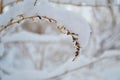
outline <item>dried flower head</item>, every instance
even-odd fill
[[[73,33],[71,32],[63,26],[59,26],[57,27],[58,29],[59,30],[64,33],[64,34],[69,35],[72,37],[73,43],[75,47],[76,51],[75,50],[75,55],[72,61],[74,61],[79,54],[80,49],[80,45],[78,41],[78,34]]]

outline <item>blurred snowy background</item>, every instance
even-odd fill
[[[5,25],[12,19],[17,20],[20,18],[17,16],[22,14],[27,17],[28,16],[37,16],[35,15],[46,16],[55,19],[59,22],[57,23],[49,22],[45,20],[35,20],[35,23],[31,20],[25,20],[21,23],[12,25],[8,28],[0,32],[0,80],[120,80],[120,13],[120,0],[37,0],[35,5],[35,0],[0,0],[0,30]],[[63,25],[72,32],[79,34],[79,42],[81,46],[80,54],[76,60],[72,61],[74,55],[75,50],[72,42],[70,37],[63,34],[56,29],[57,25]]]

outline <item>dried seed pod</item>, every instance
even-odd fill
[[[14,18],[10,19],[10,23],[12,23],[14,19],[12,19]]]
[[[50,18],[46,16],[42,16],[42,18],[46,19],[50,22],[54,22],[56,23],[58,22],[54,19]]]
[[[24,15],[22,14],[18,15],[19,18],[24,19]]]
[[[73,43],[75,47],[76,51],[75,50],[75,55],[72,61],[74,61],[77,57],[79,55],[80,47],[80,43],[78,41],[78,34],[73,33],[68,30],[63,26],[59,26],[57,27],[58,29],[59,30],[67,35],[70,35],[72,37]]]
[[[37,15],[36,17],[39,17],[37,18],[42,19],[41,16]]]

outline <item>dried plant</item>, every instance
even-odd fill
[[[12,19],[14,18],[10,19],[10,20],[6,25],[2,25],[1,30],[0,28],[0,32],[1,32],[11,27],[12,25],[21,23],[22,21],[26,20],[30,19],[28,20],[33,20],[33,21],[37,18],[40,20],[44,19],[48,21],[48,22],[52,22],[57,24],[57,20],[50,18],[46,16],[38,16],[40,15],[34,16],[26,17],[22,14],[18,15],[19,19],[17,20]],[[67,29],[63,26],[61,26],[57,25],[57,29],[61,32],[67,35],[71,36],[72,40],[76,50],[75,53],[75,57],[74,55],[73,61],[76,59],[79,54],[80,48],[80,43],[78,41],[78,34],[72,32]]]
[[[80,45],[78,41],[78,34],[72,33],[67,29],[63,26],[58,26],[57,28],[62,32],[65,34],[70,35],[72,38],[76,51],[75,52],[75,56],[73,60],[74,61],[79,54],[80,49]]]
[[[0,0],[0,15],[3,11],[3,2],[4,1]]]
[[[12,6],[16,3],[23,1],[24,0],[18,0],[10,2],[4,5],[3,4],[3,0],[0,0],[0,14],[2,14],[5,7],[8,6]]]

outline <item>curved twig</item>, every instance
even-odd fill
[[[36,16],[24,17],[23,14],[19,14],[21,15],[17,15],[21,18],[18,20],[14,21],[14,19],[12,19],[5,25],[1,27],[0,32],[1,32],[6,29],[10,27],[12,26],[10,25],[17,24],[18,24],[25,20],[31,19],[34,20],[35,18],[39,18],[41,20],[42,19],[46,19],[47,21],[56,23],[58,22],[54,19],[50,18],[46,16],[40,16],[38,15]],[[58,24],[57,28],[58,30],[67,35],[71,36],[72,40],[76,50],[75,53],[75,58],[74,56],[73,61],[76,59],[79,54],[80,50],[80,43],[78,41],[78,34],[71,32],[63,26],[59,26]]]

